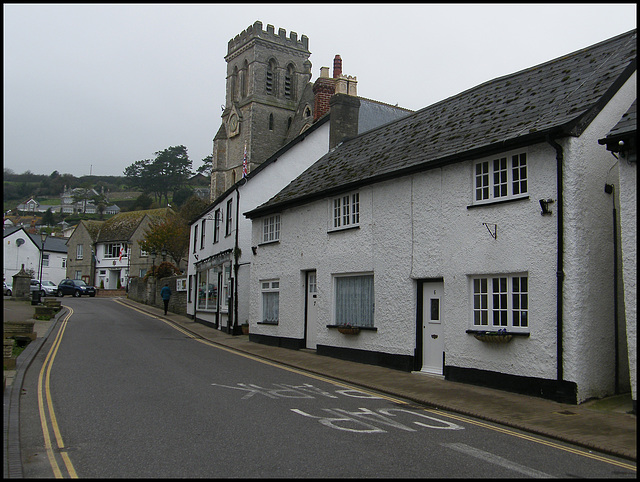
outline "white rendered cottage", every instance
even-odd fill
[[[636,93],[636,30],[534,67],[483,84],[347,141],[326,155],[274,197],[246,215],[253,220],[253,245],[259,245],[252,262],[250,307],[251,341],[317,349],[317,353],[444,376],[448,380],[476,383],[573,403],[614,393],[617,375],[628,387],[629,373],[622,356],[617,361],[615,331],[624,333],[624,313],[614,314],[614,250],[610,196],[603,189],[615,160],[598,143],[634,102]],[[279,237],[264,245],[264,222],[279,215]],[[342,334],[338,329],[347,324],[360,327],[357,335]]]

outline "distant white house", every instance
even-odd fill
[[[52,280],[56,284],[66,277],[67,251],[66,242],[68,238],[49,236],[45,239],[43,256],[41,259],[41,247],[42,243],[40,235],[28,233],[23,227],[15,227],[4,230],[3,241],[4,245],[3,256],[3,276],[5,280],[12,281],[12,277],[24,266],[24,270],[31,270],[37,280],[40,275],[40,270],[42,261],[42,280]]]

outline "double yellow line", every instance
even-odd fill
[[[70,478],[79,478],[68,455],[63,442],[53,407],[50,389],[50,372],[69,319],[73,313],[72,308],[64,306],[70,311],[64,319],[43,365],[38,378],[38,387],[37,394],[40,417],[43,433],[46,452],[55,477],[63,479],[63,475],[55,455],[56,450],[60,455]],[[55,436],[56,444],[56,448],[54,449],[50,434],[46,411],[48,411],[51,427]]]

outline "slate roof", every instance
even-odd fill
[[[357,97],[361,100],[358,118],[358,132],[362,133],[411,114],[413,111],[408,109],[390,105],[385,103],[361,97]]]
[[[120,213],[102,223],[96,242],[126,241],[130,239],[146,215],[154,220],[164,218],[172,211],[171,208],[160,208],[151,210],[135,211]]]
[[[68,251],[67,242],[69,238],[65,237],[52,236],[48,236],[45,241],[44,246],[44,250],[51,252],[67,253]],[[33,234],[29,233],[30,237],[37,246],[41,249],[42,242],[39,234]]]
[[[579,135],[622,84],[636,68],[636,29],[627,33],[539,65],[485,83],[420,110],[399,120],[359,135],[343,143],[327,154],[266,203],[244,215],[252,218],[368,184],[467,159],[473,156],[543,141],[548,134],[557,137]]]
[[[612,143],[628,137],[632,135],[635,137],[637,129],[637,119],[636,100],[633,103],[621,119],[611,130],[604,139],[600,139],[599,143],[608,145]]]
[[[67,253],[68,249],[66,243],[69,238],[56,236],[48,236],[44,242],[45,251],[54,252]],[[31,240],[40,251],[42,248],[42,243],[41,236],[38,234],[29,233],[21,226],[14,226],[14,227],[3,229],[3,237],[6,237],[18,231],[22,230]]]
[[[85,227],[94,243],[101,242],[109,242],[126,241],[130,239],[146,215],[154,220],[166,218],[172,212],[172,208],[160,208],[150,210],[126,212],[117,214],[105,221],[89,220],[82,220],[81,222]]]

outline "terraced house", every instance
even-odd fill
[[[165,218],[171,211],[170,207],[151,210],[120,213],[105,221],[81,220],[67,242],[68,249],[67,278],[80,279],[101,289],[115,289],[127,286],[130,277],[137,276],[143,277],[154,262],[146,252],[140,248],[138,242],[144,238],[145,232],[153,220]]]
[[[611,209],[620,202],[605,185],[620,185],[620,162],[599,144],[636,100],[636,30],[533,67],[485,83],[346,141],[325,155],[270,200],[245,214],[253,221],[252,245],[259,246],[251,260],[250,340],[298,348],[316,349],[318,353],[525,393],[571,403],[630,390],[635,400],[635,327],[635,312],[615,308],[623,296],[615,282],[621,265],[637,262],[616,247]],[[277,237],[264,243],[265,221],[275,217],[280,221]]]

